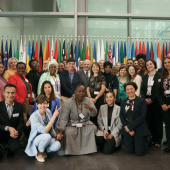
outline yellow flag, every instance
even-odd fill
[[[90,52],[91,56],[90,60],[91,58],[91,65],[93,62],[93,58],[92,45],[92,39],[91,42],[91,51]]]
[[[43,61],[47,60],[47,46],[46,41],[45,39],[45,44],[43,57]],[[43,65],[43,69],[44,71],[44,67]]]

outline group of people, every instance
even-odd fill
[[[29,62],[30,71],[27,73],[26,63],[18,62],[16,58],[12,58],[8,60],[8,70],[5,70],[0,56],[0,157],[2,157],[2,144],[7,142],[8,148],[7,157],[12,157],[19,148],[27,138],[25,153],[29,156],[34,156],[40,162],[44,162],[48,152],[57,152],[58,155],[79,155],[93,153],[98,151],[102,151],[106,154],[110,154],[121,148],[123,139],[125,151],[130,154],[133,153],[140,156],[145,154],[152,145],[156,148],[160,148],[163,135],[163,122],[165,123],[166,137],[168,147],[162,151],[166,153],[170,153],[170,116],[169,112],[170,106],[170,54],[164,59],[162,69],[157,70],[157,65],[155,61],[151,59],[146,60],[146,54],[138,54],[135,60],[129,59],[126,65],[118,62],[113,66],[111,62],[102,60],[98,62],[91,63],[91,60],[80,60],[78,72],[75,69],[75,60],[70,58],[59,63],[55,60],[43,62],[44,71],[38,73],[39,67],[38,61],[34,59]]]

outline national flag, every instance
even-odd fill
[[[85,47],[84,40],[83,38],[82,51],[82,60],[85,60],[86,54],[85,55],[86,51],[85,53]]]
[[[4,66],[7,70],[7,64],[8,60],[7,62],[8,58],[8,43],[6,38],[5,52],[3,63]]]
[[[68,50],[67,48],[68,52],[67,55],[67,59],[71,58],[70,57],[70,46],[68,41]]]
[[[101,47],[101,54],[100,58],[101,60],[105,60],[105,56],[104,45],[103,40],[102,38]]]
[[[40,45],[39,58],[39,71],[40,73],[43,69],[43,58],[42,45],[42,40],[40,38]]]
[[[80,41],[79,39],[78,52],[78,62],[81,58],[81,49],[80,45]]]
[[[89,43],[87,38],[87,42],[86,53],[86,59],[89,60]]]
[[[111,42],[110,40],[109,53],[108,51],[109,60],[112,64],[113,61],[112,60],[112,51]]]
[[[169,44],[169,50],[168,55],[170,52],[170,41]]]
[[[66,54],[66,59],[67,59],[70,57],[67,58],[68,50],[68,44],[67,42]]]
[[[16,55],[15,56],[18,61],[19,61],[19,42],[17,37],[17,44]]]
[[[19,57],[19,61],[26,63],[26,61],[24,61],[23,54],[23,50],[22,37],[21,38],[20,44]]]
[[[124,64],[128,63],[127,62],[127,58],[126,49],[126,41],[124,41]]]
[[[119,62],[119,41],[117,39],[117,44],[116,57],[116,62]]]
[[[27,59],[26,46],[26,36],[25,38],[24,45],[23,58],[25,65],[27,61]]]
[[[90,52],[90,57],[91,65],[93,62],[93,52],[92,45],[92,41],[91,39]]]
[[[57,44],[57,40],[56,38],[55,49],[54,58],[58,63],[58,49]]]
[[[108,61],[108,41],[106,39],[106,43],[105,56],[105,61]],[[99,61],[98,60],[98,62],[99,62]]]
[[[59,38],[59,43],[58,56],[58,62],[59,64],[62,60],[61,51],[61,40]]]
[[[34,40],[33,38],[32,47],[32,53],[31,54],[33,60],[34,58]]]
[[[134,60],[135,59],[135,55],[134,42],[132,42],[132,48],[131,55],[131,59]]]
[[[146,54],[144,41],[143,40],[142,52],[144,54]]]
[[[112,64],[115,65],[116,64],[116,60],[115,47],[115,41],[113,41],[113,46],[112,59]]]
[[[135,55],[135,59],[138,53],[138,44],[136,40],[136,44]]]
[[[43,56],[43,61],[46,61],[47,59],[47,48],[46,37],[45,39],[45,43]],[[44,67],[43,65],[43,69],[44,71]]]
[[[38,61],[38,39],[36,42],[34,57],[34,59]]]
[[[2,62],[4,58],[4,56],[3,43],[3,38],[1,41],[1,52]]]
[[[51,50],[51,55],[50,60],[51,62],[54,58],[54,46],[53,37],[52,37]]]
[[[151,40],[151,44],[150,55],[150,59],[154,59],[153,48],[152,42]]]
[[[27,64],[27,73],[30,71],[29,62],[31,59],[31,49],[30,38],[29,40],[27,54],[27,61],[26,66]]]
[[[74,52],[75,58],[74,56],[75,60],[76,70],[78,69],[78,63],[77,50],[77,40],[75,40],[75,48]]]
[[[139,45],[139,53],[142,53],[141,42],[140,40]]]
[[[71,41],[71,43],[70,54],[69,58],[73,58],[73,41]]]
[[[131,59],[131,52],[130,41],[128,41],[128,47],[127,60],[130,59]]]
[[[12,54],[12,58],[16,57],[15,56],[15,40],[14,38],[13,43]]]
[[[155,39],[154,50],[154,59],[157,63],[157,48],[156,41]]]
[[[98,42],[97,53],[97,57],[98,58],[94,57],[96,55],[93,55],[94,58],[96,62],[99,62],[101,60],[100,49],[99,39],[98,38]],[[95,46],[95,48],[96,48],[96,47]]]
[[[49,39],[48,39],[47,52],[47,60],[51,61],[50,60],[50,48]]]
[[[166,57],[168,54],[168,49],[167,40],[166,42],[166,48],[165,53],[166,51]]]
[[[163,42],[162,55],[163,59],[164,58],[166,57],[165,46],[164,42]]]
[[[93,62],[96,62],[97,60],[96,54],[96,49],[95,41],[94,39],[94,43],[93,56]],[[98,53],[99,52],[99,54],[97,54],[97,55],[101,56],[100,55],[100,54],[99,48],[97,52]]]
[[[158,42],[157,53],[157,67],[158,69],[161,68],[162,64],[161,59],[161,55],[160,42]]]
[[[149,42],[147,40],[147,56],[146,54],[147,59],[150,59],[150,53],[149,46]]]
[[[65,59],[65,39],[63,42],[62,55],[62,59]]]
[[[124,63],[124,56],[123,45],[123,41],[121,41],[120,52],[120,62],[123,63]]]
[[[9,50],[9,54],[8,57],[9,55],[8,59],[11,58],[12,58],[12,43],[10,38],[10,45]]]

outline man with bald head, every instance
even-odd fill
[[[80,73],[79,74],[83,83],[85,84],[85,87],[87,87],[88,77],[89,79],[90,75],[91,61],[89,60],[84,60],[83,63],[83,69],[76,72]]]
[[[45,74],[48,70],[48,68],[49,60],[45,60],[43,63],[44,70],[40,72],[39,73],[40,77],[44,72]]]

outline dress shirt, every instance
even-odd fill
[[[68,71],[71,83],[72,85],[72,81],[74,76],[74,71],[71,73]]]
[[[90,76],[90,69],[89,71],[85,71],[83,68],[83,70],[86,76],[86,72],[88,72],[88,79]]]
[[[147,85],[147,94],[146,94],[147,96],[151,96],[151,90],[152,90],[152,86],[153,86],[152,82],[153,82],[153,80],[156,72],[151,77],[150,74],[148,73],[148,76],[149,76],[148,78],[148,85]],[[151,85],[152,84],[152,85]]]

